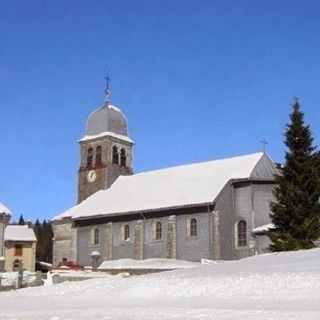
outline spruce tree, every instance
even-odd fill
[[[25,225],[25,221],[24,220],[23,215],[20,215],[19,221],[18,224],[21,225]]]
[[[319,184],[320,186],[320,156],[313,144],[313,140],[310,128],[304,121],[304,114],[301,112],[299,103],[297,99],[293,105],[293,110],[290,116],[290,122],[287,126],[285,134],[285,145],[288,147],[285,155],[285,162],[279,173],[276,177],[276,186],[274,191],[275,201],[271,203],[271,218],[275,228],[268,234],[272,242],[270,248],[273,251],[283,251],[313,248],[315,246],[314,242],[320,238],[320,205],[319,201],[320,191]]]
[[[52,262],[53,241],[53,235],[51,223],[44,220],[42,225],[43,239],[44,252],[43,261],[50,262]]]
[[[42,226],[40,223],[39,219],[37,219],[34,226],[34,231],[37,239],[36,254],[36,260],[38,261],[42,261],[43,251],[43,241]]]

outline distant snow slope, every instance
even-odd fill
[[[131,319],[136,320],[181,319],[248,320],[301,320],[320,320],[320,249],[313,250],[258,256],[241,260],[201,266],[193,268],[126,278],[115,276],[79,282],[63,283],[59,285],[24,289],[14,292],[8,292],[0,293],[0,320],[52,320]]]

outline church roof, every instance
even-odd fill
[[[10,214],[12,214],[10,210],[2,203],[0,201],[0,214],[12,215]]]
[[[186,165],[135,174],[131,176],[120,176],[109,189],[99,191],[89,197],[78,205],[55,217],[54,220],[58,220],[64,217],[72,217],[73,219],[144,212],[154,210],[165,209],[204,204],[209,204],[214,201],[228,182],[234,179],[272,179],[276,169],[273,163],[267,155],[262,153],[256,153],[247,155],[224,159]]]
[[[126,118],[120,109],[112,105],[107,101],[103,106],[89,115],[87,122],[86,133],[84,138],[79,141],[93,139],[102,135],[111,134],[115,135],[119,138],[125,139],[129,139],[128,134],[127,122]]]
[[[5,230],[5,236],[4,234],[5,241],[35,241],[37,240],[35,235],[33,229],[26,225],[8,225]]]

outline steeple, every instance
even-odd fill
[[[86,132],[84,137],[80,141],[80,161],[78,191],[78,201],[79,203],[98,190],[109,188],[114,181],[121,175],[128,175],[132,174],[132,149],[134,142],[129,138],[128,131],[127,120],[121,109],[111,104],[111,97],[110,78],[108,73],[105,78],[106,81],[104,105],[99,108],[90,114],[87,120]]]

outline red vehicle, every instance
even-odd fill
[[[82,269],[82,267],[73,261],[67,261],[67,259],[63,259],[63,261],[59,263],[57,270],[58,269],[62,270],[64,269],[77,270],[75,271],[80,270]]]

